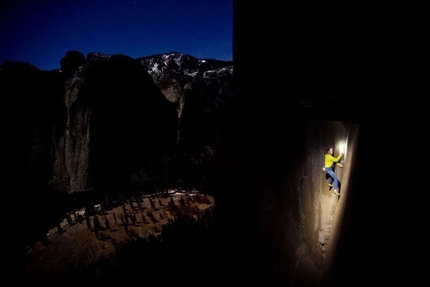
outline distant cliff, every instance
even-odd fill
[[[11,122],[11,129],[17,133],[18,143],[10,150],[17,155],[15,161],[20,180],[28,189],[49,189],[53,192],[72,194],[78,192],[97,189],[105,192],[135,189],[142,190],[155,188],[159,185],[179,184],[186,185],[201,184],[192,171],[202,171],[201,165],[214,155],[218,146],[227,140],[225,117],[229,102],[233,95],[232,83],[233,73],[233,63],[210,59],[204,60],[176,52],[134,59],[124,55],[109,55],[98,53],[90,53],[86,57],[78,51],[69,51],[61,60],[61,71],[40,71],[29,63],[5,62],[1,68],[0,79],[5,98],[11,101],[11,106],[17,108],[16,121]]]

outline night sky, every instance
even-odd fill
[[[4,0],[0,5],[0,65],[6,60],[27,62],[42,70],[60,69],[60,60],[69,50],[76,50],[86,55],[90,52],[98,52],[106,54],[121,54],[136,58],[174,51],[192,55],[198,58],[208,58],[222,60],[232,60],[233,16],[233,0],[68,0]]]

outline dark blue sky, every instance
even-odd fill
[[[99,52],[107,54],[122,54],[135,58],[174,51],[189,54],[198,58],[209,58],[223,60],[232,60],[233,14],[233,0],[41,0],[4,0],[0,7],[0,65],[6,60],[27,62],[43,70],[50,70],[60,68],[60,59],[70,50],[81,51],[85,56],[90,52]]]

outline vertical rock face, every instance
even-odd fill
[[[53,143],[53,164],[51,184],[55,189],[65,192],[70,193],[87,189],[90,184],[89,177],[90,131],[89,126],[91,115],[91,108],[86,102],[80,92],[85,82],[80,73],[87,62],[83,54],[77,51],[68,51],[64,57],[60,60],[62,73],[66,77],[63,86],[62,104],[57,107],[58,119],[54,122]]]
[[[61,60],[61,71],[42,72],[29,64],[19,63],[8,63],[2,67],[1,75],[2,85],[10,94],[11,103],[22,108],[21,119],[12,126],[12,130],[19,132],[19,142],[16,146],[16,154],[20,154],[16,165],[23,170],[21,180],[32,188],[37,185],[42,189],[48,187],[61,193],[72,193],[94,189],[118,189],[117,186],[137,188],[166,177],[166,171],[171,170],[172,158],[193,149],[196,155],[182,154],[182,160],[193,167],[213,156],[214,149],[226,140],[227,121],[225,117],[233,94],[232,81],[232,62],[212,60],[199,60],[191,56],[178,53],[163,54],[137,59],[122,55],[107,55],[99,53],[89,53],[86,58],[79,51],[69,51]],[[182,171],[174,175],[170,174],[168,178],[186,177]],[[182,163],[174,162],[177,171]],[[202,154],[205,160],[198,159]]]
[[[262,188],[266,190],[258,198],[258,205],[260,210],[266,210],[270,207],[270,212],[259,212],[260,230],[264,244],[269,246],[274,265],[279,275],[280,280],[287,282],[293,280],[300,285],[320,286],[323,270],[327,268],[328,262],[326,257],[330,251],[329,246],[333,246],[337,226],[335,222],[342,204],[347,195],[351,162],[355,155],[355,148],[357,143],[358,125],[350,123],[344,123],[336,121],[316,120],[300,123],[300,133],[295,133],[298,145],[294,147],[294,153],[301,155],[296,159],[287,152],[279,151],[279,162],[272,167],[268,167],[272,174],[269,178],[273,181],[280,181],[278,187],[268,186]],[[341,184],[341,193],[342,201],[329,187],[323,170],[325,149],[329,147],[334,147],[336,156],[340,153],[340,145],[348,140],[348,155],[342,159],[343,168],[335,169]],[[294,264],[295,268],[291,269],[289,264]],[[294,165],[293,169],[287,166]],[[281,178],[276,178],[277,173]],[[277,160],[272,160],[273,164]],[[285,142],[285,146],[289,145]]]
[[[55,189],[71,193],[85,190],[91,188],[90,160],[90,146],[91,132],[90,128],[91,116],[91,108],[84,99],[84,94],[79,91],[83,88],[82,79],[77,76],[67,80],[65,84],[65,88],[63,100],[64,104],[64,121],[55,122],[54,150],[53,165],[53,172],[51,184]]]
[[[233,88],[233,63],[229,61],[222,61],[210,59],[198,59],[193,56],[176,52],[155,55],[138,59],[152,77],[154,81],[166,98],[176,106],[179,121],[178,136],[178,142],[181,146],[196,145],[215,145],[219,144],[225,132],[221,124],[226,116],[226,110],[234,95]]]
[[[149,161],[156,165],[162,156],[172,152],[175,142],[177,126],[177,118],[174,105],[166,99],[140,64],[131,58],[119,55],[108,57],[97,57],[93,56],[87,64],[78,68],[73,76],[66,81],[64,94],[65,116],[64,122],[58,122],[56,126],[55,151],[52,185],[57,189],[69,192],[75,192],[95,188],[103,188],[129,180],[131,174],[139,171]]]
[[[235,214],[245,221],[240,227],[230,223],[227,215],[223,224],[240,239],[234,249],[243,249],[244,278],[251,274],[250,282],[260,275],[267,286],[332,286],[365,285],[378,279],[384,285],[398,280],[398,274],[388,267],[385,274],[380,265],[398,268],[403,260],[390,244],[391,230],[399,222],[392,218],[400,213],[391,204],[392,198],[405,200],[405,196],[393,195],[393,178],[403,135],[399,130],[399,123],[407,118],[399,110],[401,97],[391,97],[397,95],[396,72],[392,42],[386,42],[379,36],[387,13],[380,13],[379,21],[360,22],[367,8],[353,9],[347,5],[316,5],[281,0],[255,5],[249,2],[235,2],[234,52],[235,66],[235,82],[239,88],[235,96],[241,104],[236,111],[238,115],[237,143],[238,167],[232,171],[226,170],[224,178],[231,174],[231,183],[224,185],[226,192],[217,198],[218,206],[227,202],[228,214]],[[337,169],[342,183],[340,201],[329,190],[322,171],[324,150],[348,135],[351,139],[344,169]],[[255,55],[265,55],[261,61],[248,61]],[[237,206],[242,206],[245,212],[234,211]],[[360,131],[355,130],[355,125],[346,123],[358,123]],[[269,55],[280,55],[275,60]],[[375,5],[372,14],[380,8]]]

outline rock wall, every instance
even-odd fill
[[[148,161],[155,166],[161,165],[162,157],[173,153],[177,130],[177,118],[174,105],[166,99],[140,64],[129,57],[118,55],[110,57],[91,57],[88,63],[77,68],[72,76],[67,79],[64,85],[63,106],[57,108],[64,119],[55,123],[53,178],[51,184],[56,189],[70,193],[98,189],[106,189],[132,185],[132,174],[145,173]],[[137,184],[143,184],[145,179],[139,178]]]
[[[56,129],[55,135],[58,137],[54,139],[53,173],[51,182],[53,187],[59,190],[70,193],[84,191],[91,188],[90,157],[90,146],[91,132],[90,128],[91,116],[91,108],[82,98],[82,94],[80,94],[80,87],[81,79],[77,77],[68,79],[65,85],[65,90],[63,99],[65,108],[64,111],[65,122],[61,121],[56,123],[55,129]]]
[[[331,250],[329,247],[333,240],[334,231],[337,227],[335,223],[339,212],[338,210],[342,200],[347,196],[348,190],[349,175],[355,154],[356,140],[358,136],[358,125],[336,121],[315,120],[301,126],[304,132],[303,141],[303,147],[300,151],[301,160],[294,162],[294,169],[288,174],[285,167],[280,166],[281,170],[279,186],[263,186],[261,191],[257,191],[259,228],[263,244],[268,247],[267,253],[268,259],[274,267],[274,271],[279,281],[290,285],[292,281],[299,286],[320,286],[327,254]],[[341,183],[341,196],[339,197],[330,190],[323,170],[325,149],[329,147],[334,147],[336,157],[340,151],[340,145],[347,141],[347,154],[342,160],[344,167],[335,169]],[[281,152],[284,156],[281,160],[286,165],[293,164],[289,159],[289,151]]]
[[[356,7],[335,4],[313,4],[280,0],[262,4],[234,2],[234,42],[235,82],[238,87],[235,125],[230,164],[226,162],[219,177],[227,181],[219,187],[226,192],[217,196],[216,203],[227,213],[221,215],[222,225],[235,239],[229,252],[242,260],[244,272],[235,269],[235,260],[231,266],[239,283],[265,282],[266,286],[364,286],[372,282],[389,286],[400,278],[408,279],[405,264],[411,262],[402,258],[410,251],[398,252],[393,236],[400,219],[406,212],[396,210],[404,208],[410,200],[400,195],[398,166],[401,148],[409,138],[402,133],[403,112],[411,111],[400,92],[395,59],[397,55],[395,29],[385,29],[391,20],[382,5]],[[337,169],[342,185],[339,201],[328,189],[321,169],[325,149],[346,138],[349,145],[344,169]],[[251,61],[256,54],[270,56]],[[362,22],[364,14],[369,21]]]

